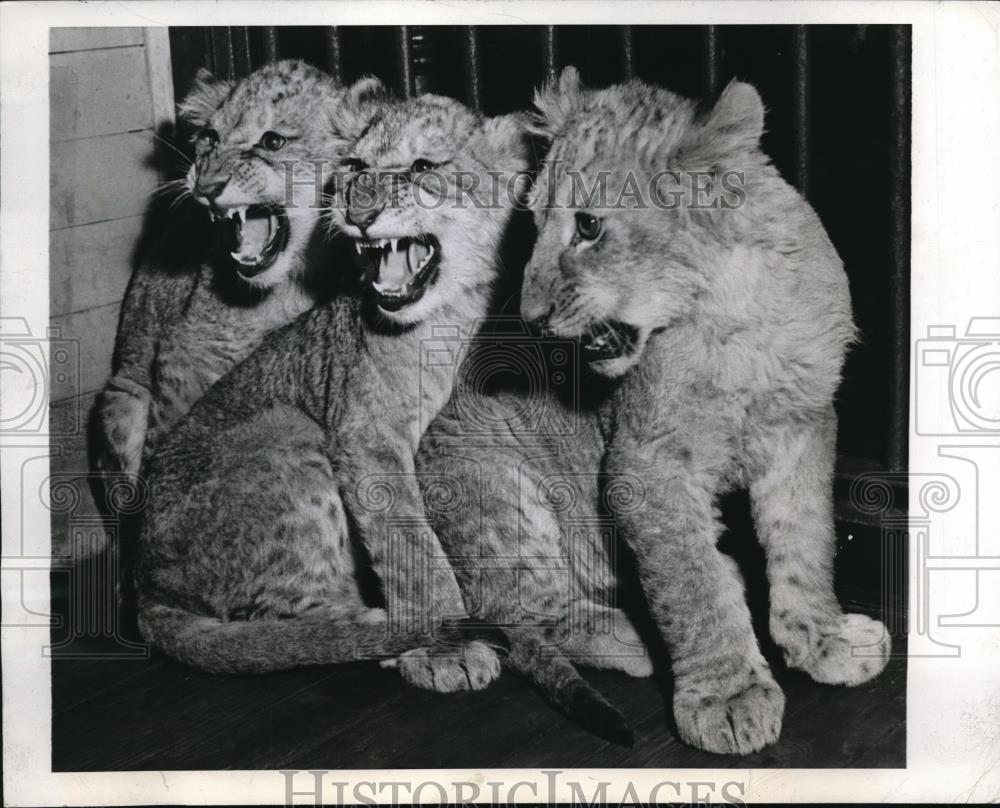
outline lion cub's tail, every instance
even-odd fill
[[[331,664],[395,656],[413,648],[428,644],[432,639],[429,631],[406,634],[390,632],[384,620],[362,621],[308,618],[238,620],[229,622],[161,604],[140,604],[139,627],[146,640],[175,659],[203,671],[217,673],[259,673],[310,665]]]
[[[509,652],[506,661],[509,666],[532,682],[552,704],[574,721],[601,738],[620,745],[631,747],[634,743],[634,736],[623,715],[581,676],[569,659],[557,653],[555,649],[542,643],[535,633],[525,630],[507,630],[509,641]]]

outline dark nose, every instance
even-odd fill
[[[363,229],[369,226],[377,217],[385,206],[386,200],[380,192],[375,179],[369,172],[363,172],[357,176],[347,189],[347,209],[345,217],[347,222]]]
[[[215,200],[222,193],[229,181],[229,177],[221,179],[211,178],[207,179],[203,178],[199,178],[196,184],[196,192],[210,202]]]

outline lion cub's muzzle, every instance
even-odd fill
[[[613,320],[596,323],[589,326],[589,332],[580,337],[582,355],[585,360],[590,362],[624,358],[633,354],[637,349],[639,338],[639,330],[629,324]]]
[[[288,218],[284,209],[279,206],[255,204],[247,206],[211,210],[212,219],[218,229],[222,246],[235,263],[238,273],[246,278],[257,276],[269,268],[288,245],[290,231]]]
[[[362,271],[364,284],[373,293],[380,308],[388,312],[396,312],[419,301],[436,279],[441,253],[440,243],[433,235],[421,235],[371,239],[353,239]]]
[[[637,351],[640,335],[639,329],[626,323],[614,319],[590,324],[586,333],[577,336],[580,344],[582,358],[588,362],[599,362],[607,360],[627,358]],[[546,315],[533,321],[532,325],[542,337],[573,336],[564,334],[552,325],[551,319],[555,310],[554,303]]]

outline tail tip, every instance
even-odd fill
[[[610,742],[630,749],[634,747],[635,743],[635,737],[632,730],[627,724],[621,714],[613,710],[614,715],[612,719],[603,721],[594,730],[597,735]]]
[[[634,734],[622,714],[599,694],[588,686],[578,689],[568,713],[586,729],[606,741],[629,748],[633,748],[635,741]]]

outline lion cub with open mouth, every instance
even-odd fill
[[[566,68],[557,84],[537,94],[538,129],[553,141],[532,197],[539,237],[525,275],[521,313],[559,336],[581,337],[591,370],[619,380],[607,411],[606,474],[641,478],[646,488],[644,504],[616,515],[623,534],[636,554],[639,573],[654,618],[669,647],[675,676],[674,712],[682,740],[709,751],[746,754],[777,740],[785,701],[757,645],[739,577],[715,545],[721,530],[716,507],[720,494],[733,487],[749,488],[758,536],[766,550],[770,597],[770,630],[790,666],[804,670],[821,683],[857,685],[882,671],[890,641],[883,624],[862,615],[842,613],[833,589],[834,528],[832,503],[836,421],[833,404],[846,348],[854,336],[847,280],[840,261],[813,209],[782,179],[759,147],[765,113],[758,93],[749,84],[731,83],[710,111],[699,113],[692,101],[637,81],[601,90],[584,90],[574,69]],[[579,193],[607,182],[605,199]],[[702,198],[706,187],[722,200],[715,205]],[[630,196],[645,204],[619,204]]]
[[[289,326],[268,336],[257,350],[208,392],[161,444],[149,463],[150,500],[141,536],[137,577],[141,630],[151,643],[183,662],[211,671],[257,671],[399,655],[402,676],[413,684],[443,691],[485,687],[500,671],[494,650],[481,642],[466,643],[453,654],[429,653],[440,618],[464,616],[463,600],[451,568],[425,516],[413,460],[422,432],[450,396],[457,367],[447,361],[457,343],[471,336],[486,313],[499,267],[497,250],[517,194],[491,195],[493,177],[514,191],[522,181],[527,159],[524,127],[520,117],[484,118],[449,98],[425,96],[353,116],[347,106],[336,117],[343,140],[353,143],[345,163],[349,169],[329,214],[331,227],[350,239],[366,284],[363,298],[344,296],[312,309]],[[386,609],[370,608],[359,587],[358,568],[369,562],[383,591]],[[467,186],[470,175],[483,179],[474,190]]]

